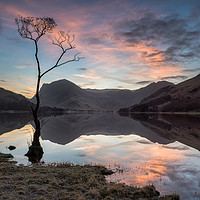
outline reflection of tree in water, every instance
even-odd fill
[[[44,152],[42,147],[40,143],[40,131],[41,131],[39,128],[39,133],[37,129],[36,131],[34,127],[33,129],[34,129],[33,139],[28,151],[25,155],[26,156],[27,156],[29,161],[32,163],[39,163],[43,156]],[[40,122],[38,118],[39,124]]]
[[[39,133],[38,135],[36,131],[33,136],[33,140],[31,146],[30,145],[28,152],[24,155],[27,156],[29,161],[32,163],[36,163],[40,162],[41,158],[42,159],[44,152],[39,140],[40,136]]]

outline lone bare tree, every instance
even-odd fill
[[[42,77],[54,69],[68,63],[80,60],[78,53],[74,55],[72,59],[68,60],[62,61],[62,59],[65,53],[75,48],[74,42],[75,36],[70,34],[69,32],[59,31],[57,32],[57,36],[50,38],[53,45],[57,46],[61,51],[61,52],[53,66],[49,67],[46,71],[42,71],[40,61],[38,56],[39,48],[39,44],[38,46],[39,41],[44,35],[48,33],[52,33],[54,28],[57,26],[53,18],[45,17],[28,17],[18,16],[15,20],[19,33],[22,38],[28,39],[33,41],[35,48],[35,57],[37,65],[37,70],[38,74],[37,79],[36,93],[35,94],[36,100],[36,104],[35,108],[31,107],[34,121],[35,125],[35,130],[32,144],[29,148],[29,150],[26,155],[27,157],[41,156],[42,158],[43,152],[42,148],[40,145],[39,138],[41,134],[40,131],[40,122],[38,116],[38,112],[40,105],[40,98],[39,94],[40,84]]]

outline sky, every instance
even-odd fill
[[[73,55],[79,52],[79,56],[83,58],[77,62],[69,63],[53,70],[45,75],[42,79],[42,84],[65,78],[83,88],[102,89],[129,89],[134,90],[145,86],[153,82],[162,81],[169,81],[176,84],[194,76],[200,73],[200,0],[194,0],[115,0],[59,0],[55,1],[47,0],[0,0],[0,87],[22,94],[29,98],[33,96],[35,92],[37,73],[37,65],[34,56],[35,51],[33,41],[26,39],[20,37],[14,19],[20,15],[25,17],[29,16],[36,17],[52,17],[58,25],[51,35],[47,34],[42,37],[39,41],[39,56],[41,64],[42,72],[53,66],[62,52],[57,46],[53,45],[49,37],[54,37],[57,31],[62,30],[71,34],[75,34],[75,49],[68,51],[62,60],[63,62],[73,58]]]

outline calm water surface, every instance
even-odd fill
[[[138,186],[143,186],[147,184],[154,184],[159,191],[163,194],[177,193],[181,195],[181,199],[194,200],[200,200],[200,117],[177,115],[153,115],[149,116],[145,115],[141,116],[139,115],[127,117],[123,117],[116,114],[80,115],[65,115],[42,118],[42,127],[41,144],[45,152],[42,159],[45,162],[71,162],[77,164],[84,164],[88,163],[97,164],[102,164],[118,172],[106,178],[110,181],[122,182]],[[9,153],[13,154],[17,162],[29,165],[28,159],[23,155],[27,152],[28,146],[31,142],[33,132],[30,117],[22,114],[0,114],[0,152]],[[11,152],[6,148],[10,145],[14,145],[17,148]]]

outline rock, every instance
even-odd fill
[[[12,145],[11,145],[7,148],[11,151],[13,150],[16,149],[16,147]]]

